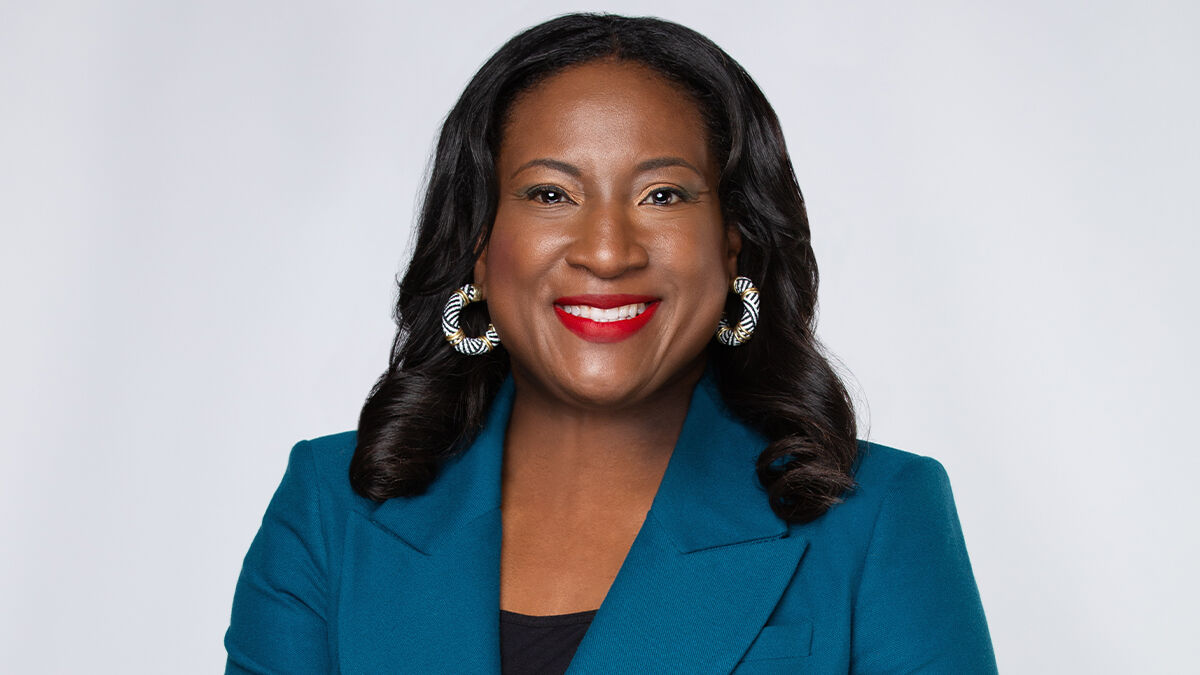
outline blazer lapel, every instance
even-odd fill
[[[773,513],[755,475],[755,460],[768,441],[734,419],[723,402],[712,378],[706,375],[696,387],[686,421],[648,516],[573,660],[569,673],[655,672],[730,673],[764,625],[795,572],[808,542],[803,537],[789,534],[786,524]]]
[[[770,510],[753,468],[766,440],[732,417],[709,375],[697,385],[682,432],[647,518],[573,660],[569,673],[656,672],[729,673],[765,624],[794,573],[807,544]],[[339,655],[342,672],[499,672],[499,575],[501,542],[500,481],[504,437],[512,407],[513,383],[510,376],[497,395],[483,430],[468,450],[449,462],[424,496],[386,501],[369,514],[352,514],[345,543],[338,612]]]
[[[485,426],[469,449],[448,463],[426,493],[417,498],[389,499],[369,514],[354,514],[348,526],[339,605],[339,653],[342,672],[444,672],[499,673],[499,577],[501,538],[500,477],[503,441],[512,404],[513,382],[508,378],[494,400]]]

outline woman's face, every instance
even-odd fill
[[[718,169],[709,147],[707,130],[696,103],[676,85],[643,66],[628,62],[600,61],[567,68],[520,96],[512,105],[497,159],[499,206],[490,239],[475,268],[475,280],[482,288],[490,316],[510,356],[518,387],[532,386],[554,399],[589,408],[620,408],[649,400],[669,386],[700,375],[705,363],[705,350],[719,321],[741,243],[735,229],[724,226],[717,194]]]

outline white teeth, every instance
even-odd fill
[[[560,305],[561,309],[569,314],[598,322],[609,322],[629,319],[640,315],[647,308],[647,303],[638,303],[613,308],[603,309],[585,305]]]

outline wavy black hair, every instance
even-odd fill
[[[543,79],[573,65],[606,58],[642,64],[674,82],[694,97],[707,123],[720,170],[718,194],[726,224],[738,227],[743,241],[737,271],[755,281],[760,291],[761,318],[753,339],[736,348],[709,346],[709,357],[721,394],[731,411],[770,439],[756,466],[773,511],[789,522],[808,522],[820,516],[854,485],[851,470],[857,453],[855,416],[850,396],[820,349],[814,333],[818,280],[805,206],[774,110],[743,68],[709,39],[686,27],[656,18],[634,18],[605,14],[570,14],[531,27],[504,44],[476,73],[444,121],[425,192],[412,259],[399,285],[395,317],[398,326],[388,367],[366,399],[359,421],[357,447],[350,466],[350,483],[359,494],[377,501],[422,493],[435,479],[444,460],[468,447],[482,426],[487,409],[511,366],[502,346],[484,356],[464,357],[453,350],[441,334],[441,313],[449,293],[471,280],[475,262],[488,238],[497,208],[498,192],[495,161],[508,110],[515,98]],[[481,334],[488,321],[481,302],[463,311],[462,326],[468,335]],[[734,320],[741,309],[734,296],[726,310]]]

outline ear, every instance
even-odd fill
[[[737,258],[740,252],[742,244],[742,240],[739,229],[736,223],[729,223],[726,227],[726,256],[725,260],[728,277],[730,280],[737,276]]]

